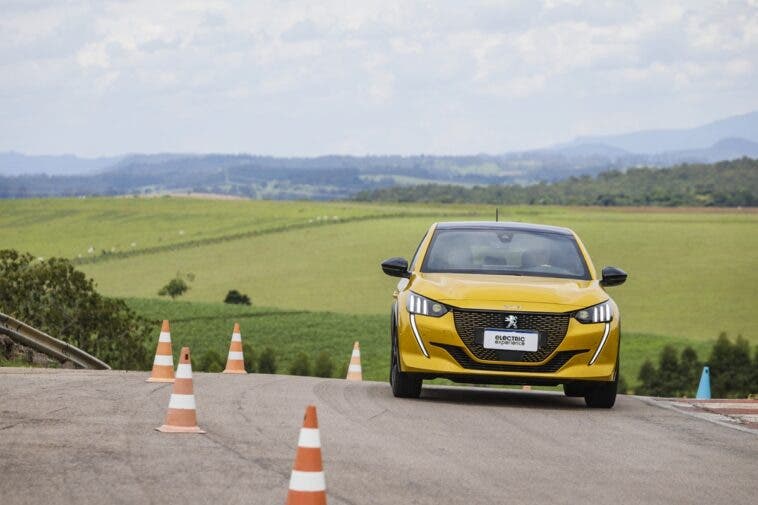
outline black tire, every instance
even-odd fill
[[[617,363],[614,380],[609,382],[602,382],[595,385],[589,386],[584,396],[587,407],[594,408],[611,408],[614,406],[616,398],[618,385],[619,375],[618,363]]]
[[[397,330],[395,325],[394,312],[393,313],[391,330],[392,342],[390,373],[390,383],[393,395],[399,398],[419,398],[423,382],[421,378],[414,374],[400,371],[399,360],[399,353],[397,339]]]

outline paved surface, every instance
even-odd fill
[[[753,430],[758,435],[758,400],[754,399],[701,400],[687,399],[675,399],[669,401],[671,406],[696,416],[739,429]]]
[[[628,503],[754,503],[758,485],[758,435],[731,429],[630,397],[620,397],[615,410],[586,410],[581,400],[550,393],[478,388],[425,388],[421,400],[393,399],[387,384],[262,375],[232,376],[195,374],[195,387],[199,422],[208,435],[168,435],[153,430],[163,422],[171,386],[143,382],[147,373],[0,369],[0,502],[4,505],[49,503],[54,504],[150,503],[283,504],[304,408],[309,402],[318,405],[329,504]]]

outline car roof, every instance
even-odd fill
[[[537,224],[518,222],[486,221],[461,221],[457,222],[439,222],[436,226],[437,230],[483,229],[521,230],[548,233],[553,233],[573,236],[573,232],[568,228]]]

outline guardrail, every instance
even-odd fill
[[[93,369],[112,369],[108,364],[74,346],[53,337],[7,315],[0,313],[0,333],[4,334],[20,344],[34,349],[55,359],[73,362],[78,368]]]

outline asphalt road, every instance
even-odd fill
[[[627,503],[755,503],[758,486],[758,436],[650,405],[634,397],[620,397],[613,411],[587,410],[581,400],[550,393],[478,388],[425,387],[421,400],[394,399],[387,384],[263,375],[233,376],[195,374],[195,389],[199,423],[208,435],[166,435],[153,430],[163,422],[172,386],[144,382],[147,373],[0,369],[0,501],[3,505],[135,503],[283,504],[305,405],[315,403],[318,409],[329,504]]]

